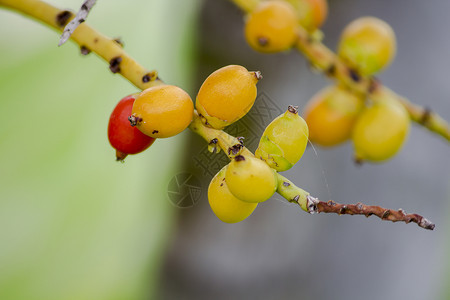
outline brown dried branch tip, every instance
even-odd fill
[[[403,209],[395,210],[383,208],[379,206],[375,206],[365,205],[361,203],[353,204],[340,204],[333,201],[323,202],[309,195],[307,196],[308,208],[308,213],[335,213],[341,215],[347,214],[350,215],[364,215],[367,217],[374,215],[383,220],[395,222],[403,222],[408,223],[413,222],[425,229],[432,230],[435,228],[435,224],[423,217],[417,214],[406,214]]]

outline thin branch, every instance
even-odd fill
[[[58,46],[60,46],[64,44],[70,37],[74,31],[81,23],[85,22],[86,19],[90,11],[96,2],[96,0],[85,0],[80,9],[77,13],[74,19],[73,19],[68,23],[64,29],[59,41]]]
[[[428,230],[432,230],[435,228],[435,224],[422,216],[417,214],[406,214],[403,209],[394,210],[385,208],[378,206],[371,206],[360,203],[354,204],[340,204],[333,201],[324,202],[308,195],[309,209],[311,213],[333,213],[341,215],[347,214],[350,215],[364,215],[367,217],[374,215],[378,217],[382,220],[396,222],[404,222],[407,224],[411,222],[415,223],[420,227]]]

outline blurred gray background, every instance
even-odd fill
[[[342,203],[362,202],[422,214],[437,224],[434,232],[426,231],[413,224],[383,222],[374,217],[367,219],[361,216],[309,215],[296,206],[284,203],[279,195],[257,207],[253,215],[243,222],[232,225],[222,223],[211,212],[206,197],[206,190],[212,175],[197,163],[199,158],[213,161],[209,168],[218,168],[226,164],[226,158],[212,158],[205,153],[205,143],[198,137],[192,134],[185,164],[179,171],[192,174],[201,181],[201,199],[193,207],[178,210],[178,223],[163,265],[160,286],[160,298],[165,299],[401,299],[450,299],[449,245],[450,229],[450,147],[447,141],[414,124],[408,141],[401,152],[393,159],[385,164],[356,166],[352,163],[352,149],[350,143],[331,149],[317,148],[317,155],[310,146],[297,166],[285,173],[290,179],[322,200],[332,199]],[[376,16],[388,22],[397,34],[398,48],[397,56],[392,65],[379,76],[383,83],[412,101],[431,108],[450,120],[450,86],[449,81],[450,59],[450,17],[450,0],[403,0],[399,1],[331,0],[329,4],[329,16],[323,28],[325,35],[324,43],[335,49],[342,28],[355,18],[366,15]],[[272,55],[257,54],[247,46],[243,37],[243,14],[227,0],[204,1],[199,27],[200,47],[198,85],[214,70],[228,64],[242,64],[250,70],[260,70],[265,78],[258,84],[259,93],[283,110],[290,104],[302,106],[319,90],[332,82],[312,72],[306,61],[298,52]],[[247,118],[236,130],[244,129],[248,135],[246,140],[258,139],[261,130]],[[255,105],[260,108],[264,106],[260,97]]]

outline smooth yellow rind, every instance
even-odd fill
[[[215,215],[222,221],[226,223],[236,223],[245,219],[250,216],[257,206],[257,203],[250,203],[242,201],[235,197],[229,190],[225,178],[225,174],[227,166],[225,166],[212,179],[208,188],[208,200],[211,208]]]

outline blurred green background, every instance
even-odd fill
[[[199,161],[207,162],[213,156],[203,156],[205,142],[187,130],[177,137],[158,140],[144,154],[128,157],[125,164],[116,163],[114,152],[107,141],[106,130],[109,114],[119,99],[138,90],[119,75],[110,72],[106,63],[93,54],[83,57],[77,46],[70,42],[58,48],[59,35],[49,28],[14,13],[0,10],[0,300],[22,300],[210,299],[339,299],[450,299],[450,258],[450,165],[449,144],[418,126],[413,126],[409,140],[400,154],[386,164],[357,167],[352,164],[350,143],[331,149],[308,149],[300,163],[286,173],[289,178],[323,200],[354,203],[359,201],[423,214],[437,224],[435,232],[424,231],[413,224],[394,224],[370,218],[329,215],[309,215],[275,197],[262,205],[244,222],[232,225],[221,223],[208,208],[206,188],[212,175],[200,167]],[[242,64],[249,69],[262,71],[264,78],[258,85],[259,93],[283,108],[290,104],[304,106],[308,99],[330,81],[312,74],[306,61],[296,52],[267,55],[256,53],[247,46],[242,35],[243,15],[229,0],[154,0],[108,1],[99,0],[88,18],[88,23],[109,37],[121,37],[127,51],[145,67],[158,70],[162,80],[186,89],[193,98],[205,77],[217,68],[229,64]],[[448,37],[450,1],[444,0],[381,0],[330,0],[330,15],[324,26],[325,42],[331,49],[336,46],[341,29],[354,18],[365,15],[374,15],[387,21],[396,30],[399,54],[393,63],[380,77],[389,87],[423,106],[429,106],[450,120],[448,72],[450,68],[450,41]],[[183,171],[194,175],[200,182],[201,200],[189,209],[176,209],[167,196],[168,182]],[[74,10],[79,8],[82,0],[53,0],[54,5]],[[249,128],[246,142],[258,136],[257,130]]]
[[[93,54],[82,58],[78,46],[71,42],[57,48],[59,36],[55,31],[15,13],[0,9],[0,248],[0,299],[142,299],[154,293],[161,254],[172,231],[173,209],[166,197],[168,180],[173,174],[174,166],[181,164],[178,153],[184,142],[185,136],[157,141],[145,154],[127,158],[125,164],[115,163],[115,153],[108,143],[106,132],[109,115],[117,102],[124,96],[137,91],[129,82],[109,71],[108,65]],[[191,92],[195,45],[195,26],[198,1],[135,0],[131,2],[123,1],[98,1],[91,13],[88,22],[106,35],[122,38],[129,53],[146,67],[159,69],[164,80],[178,85]],[[58,0],[50,2],[58,7],[79,10],[82,0]]]

